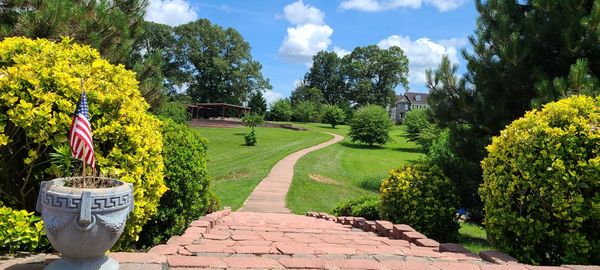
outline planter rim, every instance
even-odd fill
[[[110,178],[106,178],[120,183],[118,186],[106,188],[81,188],[65,187],[64,183],[67,178],[59,178],[48,181],[45,181],[41,183],[37,206],[37,211],[42,213],[42,206],[63,212],[80,212],[83,197],[89,197],[88,203],[89,211],[94,212],[114,211],[126,208],[133,209],[133,184],[124,182],[120,180]]]
[[[80,179],[84,177],[70,177],[66,178],[56,178],[46,182],[46,189],[56,192],[71,194],[80,194],[84,192],[89,192],[93,194],[91,195],[98,194],[115,193],[130,192],[130,184],[118,179],[103,177],[93,177],[96,179],[101,179],[110,180],[119,184],[117,186],[101,188],[82,188],[70,187],[64,186],[65,181],[72,179]]]

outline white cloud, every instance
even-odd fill
[[[146,20],[169,25],[174,26],[186,23],[197,19],[198,15],[192,6],[185,0],[150,0],[146,11],[145,18]]]
[[[324,21],[325,14],[316,7],[305,4],[301,0],[285,5],[283,15],[275,15],[276,19],[284,18],[296,26],[287,28],[287,34],[279,49],[279,55],[286,60],[295,63],[302,63],[310,67],[312,64],[312,58],[320,51],[328,50],[332,42],[331,37],[333,33],[333,29],[328,25]],[[335,47],[331,50],[336,53],[339,57],[343,57],[351,52],[338,47]]]
[[[409,60],[409,80],[411,83],[422,84],[426,82],[425,75],[425,70],[436,68],[439,64],[443,55],[447,55],[452,63],[458,63],[459,60],[457,47],[452,46],[445,46],[437,42],[432,41],[427,38],[422,38],[412,41],[410,37],[406,37],[395,35],[389,37],[380,41],[377,45],[382,48],[386,49],[392,46],[400,46]]]
[[[443,12],[459,8],[459,7],[468,2],[468,0],[424,0],[424,2],[432,6],[436,7],[439,11]]]
[[[289,4],[284,7],[284,12],[283,16],[291,23],[295,25],[312,24],[320,25],[324,24],[324,19],[325,15],[322,11],[315,7],[309,5],[305,5],[302,0]]]
[[[277,100],[283,98],[283,95],[281,93],[272,91],[271,90],[267,90],[264,94],[264,96],[266,100],[267,105],[270,106]]]
[[[367,12],[375,12],[395,9],[400,8],[410,8],[415,9],[419,8],[424,4],[430,5],[436,8],[440,11],[443,12],[455,9],[468,2],[468,0],[345,0],[340,4],[340,8],[347,10],[357,10]]]
[[[279,55],[286,60],[295,63],[303,63],[309,66],[312,62],[312,57],[322,50],[326,50],[331,43],[331,36],[334,30],[323,22],[325,14],[314,6],[306,5],[300,0],[284,7],[284,16],[288,21],[296,26],[287,28],[287,34],[282,43],[279,49]]]
[[[393,9],[400,8],[419,8],[421,5],[421,0],[346,0],[339,5],[343,9],[351,9],[369,12],[374,12]]]
[[[338,56],[339,57],[341,58],[351,53],[351,52],[338,47],[334,47],[333,49],[333,53],[334,51]]]
[[[448,47],[455,47],[460,48],[465,47],[468,43],[468,39],[463,37],[464,38],[455,38],[439,40],[436,42],[443,46]]]

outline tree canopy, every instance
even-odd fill
[[[387,49],[382,49],[375,45],[371,45],[366,47],[358,47],[353,50],[351,54],[347,55],[343,58],[344,74],[346,83],[349,93],[349,99],[360,106],[370,104],[376,104],[385,108],[393,104],[395,100],[395,88],[401,84],[406,89],[408,89],[408,59],[400,47],[394,46]]]
[[[348,96],[345,83],[343,79],[342,61],[335,52],[319,51],[313,58],[313,63],[309,71],[304,77],[304,83],[309,87],[319,89],[322,93],[324,103],[339,105],[346,101]]]
[[[88,1],[54,0],[50,1],[38,0],[15,0],[13,1],[2,1],[0,12],[0,38],[11,36],[24,36],[32,38],[44,38],[52,40],[60,40],[62,36],[69,36],[79,43],[88,44],[97,50],[112,63],[122,63],[126,60],[130,53],[136,37],[141,31],[141,25],[147,4],[147,0],[108,0]]]
[[[267,105],[266,100],[263,95],[261,91],[256,91],[250,95],[248,105],[251,109],[252,113],[254,113],[260,115],[264,115],[267,109]]]
[[[181,60],[175,53],[176,44],[177,40],[171,26],[145,21],[142,25],[142,32],[135,41],[132,52],[126,65],[135,71],[140,82],[140,91],[148,103],[154,108],[159,106],[165,94],[175,94],[179,86],[185,81],[186,75],[181,68]]]
[[[293,106],[297,106],[300,102],[304,101],[311,102],[315,104],[322,104],[324,101],[322,90],[305,84],[302,84],[298,86],[297,85],[296,89],[291,92],[290,101]]]
[[[271,88],[269,81],[263,78],[261,71],[262,65],[252,58],[249,45],[235,29],[229,28],[225,29],[205,19],[202,19],[175,27],[174,31],[178,38],[176,53],[184,60],[183,68],[188,76],[188,87],[187,91],[193,102],[221,102],[235,104],[240,104],[247,99],[250,93]]]

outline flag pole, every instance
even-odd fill
[[[83,167],[83,184],[82,188],[85,188],[86,182],[86,161],[82,159]],[[84,154],[84,158],[85,160],[85,156],[87,156],[87,150],[85,144],[83,144],[83,149],[82,149]]]
[[[83,180],[83,184],[82,188],[85,188],[86,182],[86,163],[85,158],[87,155],[87,151],[86,146],[87,145],[83,144],[83,149],[82,149],[84,157],[84,158],[82,161],[83,170],[82,171]],[[82,77],[80,80],[80,85],[83,95],[84,87],[84,80]]]

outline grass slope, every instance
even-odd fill
[[[318,132],[306,131],[296,131],[278,128],[256,128],[258,142],[256,146],[244,146],[244,134],[249,132],[249,128],[198,128],[203,136],[209,140],[208,149],[208,171],[213,180],[213,189],[221,201],[223,206],[230,206],[235,210],[239,209],[256,186],[268,173],[275,163],[287,155],[304,148],[329,140],[332,136]]]
[[[369,147],[351,142],[347,135],[349,127],[344,125],[332,129],[326,124],[300,124],[294,123],[294,125],[303,126],[311,130],[335,133],[346,137],[343,141],[323,149],[311,153],[301,158],[296,165],[293,182],[287,197],[287,205],[294,213],[303,214],[308,211],[330,212],[339,202],[366,195],[377,195],[380,181],[385,177],[390,169],[401,166],[406,163],[418,160],[422,155],[418,146],[403,139],[400,127],[395,127],[391,134],[394,141],[382,146]]]

